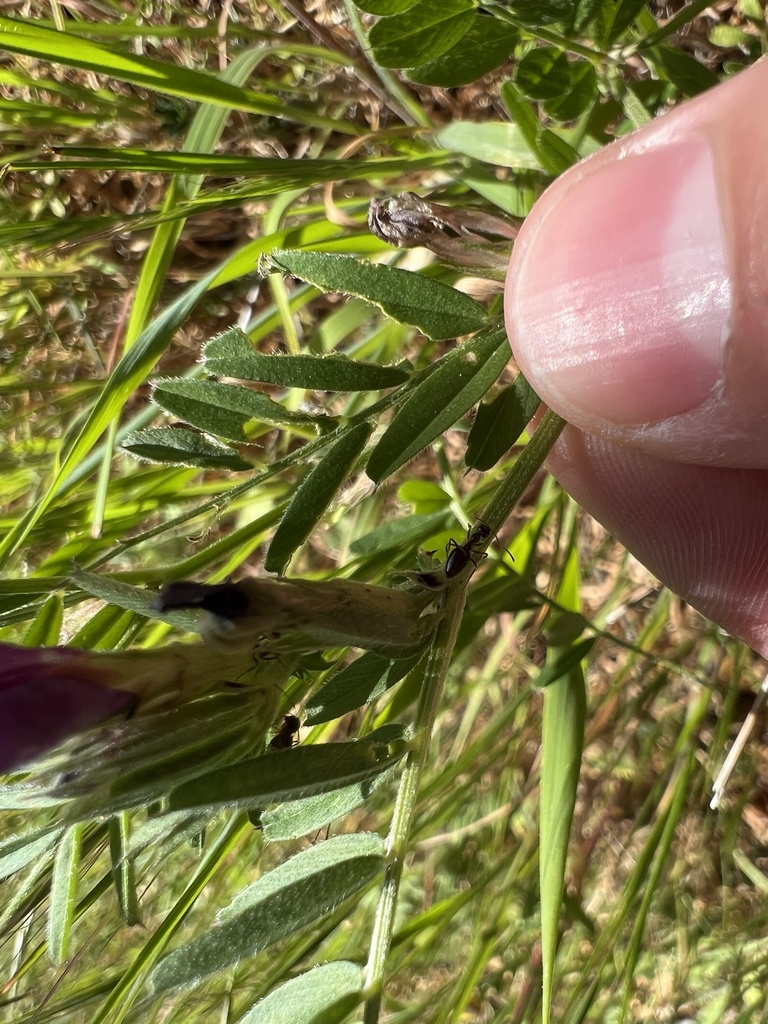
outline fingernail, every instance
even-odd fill
[[[577,423],[580,415],[618,425],[655,422],[692,410],[707,400],[720,379],[731,310],[731,285],[726,260],[711,150],[704,137],[692,137],[683,142],[581,169],[570,188],[566,180],[520,247],[510,284],[515,352],[547,402]]]

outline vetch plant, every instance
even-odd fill
[[[2,241],[12,260],[3,273],[8,455],[1,474],[6,507],[0,540],[0,734],[10,739],[3,750],[2,926],[9,955],[5,1001],[19,1020],[178,1020],[294,1021],[626,1019],[645,977],[680,977],[707,1007],[725,968],[742,982],[759,966],[714,913],[719,941],[693,965],[679,963],[685,917],[698,940],[704,870],[678,871],[701,777],[699,727],[713,730],[712,751],[725,744],[747,655],[735,645],[717,662],[726,693],[716,727],[707,724],[715,641],[679,614],[669,628],[670,596],[637,579],[604,536],[584,544],[575,508],[540,469],[563,424],[546,410],[526,434],[540,401],[510,362],[497,285],[519,224],[547,183],[582,157],[717,81],[719,74],[673,43],[702,7],[690,4],[665,25],[638,2],[477,4],[468,0],[369,0],[339,5],[270,4],[258,12],[236,0],[217,19],[156,3],[136,17],[41,7],[30,16],[0,18],[0,41],[9,56],[0,87],[13,93]],[[742,55],[762,48],[754,9],[744,2]],[[585,664],[590,663],[594,710],[585,726]]]

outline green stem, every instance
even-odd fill
[[[494,532],[498,532],[501,528],[537,472],[565,426],[565,420],[548,408],[533,436],[519,456],[509,474],[496,491],[479,518]]]
[[[364,987],[370,994],[365,1004],[364,1024],[375,1024],[379,1019],[384,971],[392,940],[397,900],[416,807],[421,776],[428,756],[435,717],[439,706],[465,604],[467,585],[471,576],[469,571],[459,577],[447,593],[444,615],[436,631],[425,669],[416,715],[414,743],[407,755],[395,803],[387,845],[388,863],[376,912]]]
[[[350,0],[343,0],[350,26],[355,35],[360,50],[371,66],[392,99],[387,101],[391,107],[393,101],[399,105],[404,122],[422,126],[428,129],[433,127],[430,119],[417,99],[413,96],[407,90],[389,70],[382,67],[375,61],[363,25],[356,8]],[[358,74],[362,70],[358,67]]]
[[[481,5],[500,20],[514,26],[530,37],[555,45],[561,49],[581,56],[588,60],[596,67],[606,62],[614,62],[615,58],[609,54],[595,47],[589,47],[579,43],[572,39],[542,26],[531,26],[525,23],[495,0],[487,0]]]
[[[704,0],[693,0],[681,9],[678,14],[665,24],[657,29],[657,31],[647,36],[633,47],[632,51],[645,55],[649,49],[683,29],[710,5]]]
[[[475,567],[471,562],[465,572],[452,581],[446,595],[444,614],[436,631],[425,669],[416,716],[414,743],[406,758],[394,809],[387,845],[388,862],[376,912],[364,987],[369,994],[365,1007],[364,1024],[377,1024],[380,1015],[382,990],[386,961],[392,941],[397,900],[417,802],[421,776],[428,756],[433,727],[452,657],[466,599],[467,586]],[[533,436],[487,506],[482,519],[494,532],[501,527],[540,467],[565,425],[565,421],[548,409]]]

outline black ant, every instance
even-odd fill
[[[451,538],[446,548],[446,558],[444,563],[436,570],[415,574],[412,578],[425,589],[437,591],[445,589],[449,581],[462,573],[471,562],[476,568],[486,557],[485,547],[493,532],[487,524],[479,521],[476,526],[469,528],[465,541],[461,544]]]
[[[294,745],[295,739],[301,725],[299,718],[293,714],[284,715],[283,723],[278,731],[269,743],[269,750],[279,750],[288,749]]]
[[[481,561],[487,557],[485,550],[486,543],[493,534],[490,528],[484,522],[479,522],[476,526],[468,530],[467,538],[463,544],[459,544],[454,540],[449,541],[446,550],[447,556],[443,567],[446,579],[450,579],[460,574],[467,566],[471,562],[477,567]]]

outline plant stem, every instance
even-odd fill
[[[466,600],[467,586],[475,567],[471,561],[466,570],[452,581],[447,591],[443,618],[437,628],[427,662],[416,714],[414,743],[407,755],[394,808],[387,844],[388,863],[376,912],[365,978],[364,989],[369,993],[364,1012],[364,1024],[377,1024],[379,1019],[384,971],[392,940],[397,900],[418,796],[420,779],[429,751],[433,727],[449,668]],[[509,474],[486,507],[482,520],[495,532],[501,527],[542,463],[565,425],[563,418],[548,410]]]
[[[351,0],[344,0],[344,5],[350,25],[362,54],[371,65],[386,91],[383,98],[373,77],[358,62],[355,69],[383,100],[392,109],[402,117],[406,124],[419,125],[428,129],[433,127],[430,119],[419,102],[389,70],[382,67],[375,61],[361,20],[357,10]]]
[[[519,456],[510,472],[488,503],[480,518],[493,532],[498,532],[517,504],[565,426],[565,420],[548,408],[531,439]]]
[[[416,715],[414,743],[407,755],[394,808],[387,844],[388,863],[377,907],[364,985],[370,995],[365,1004],[364,1024],[375,1024],[379,1019],[382,986],[386,961],[391,946],[398,893],[418,796],[420,779],[428,756],[434,722],[449,668],[466,598],[467,585],[472,573],[468,571],[458,577],[447,593],[444,615],[437,629],[424,672],[424,677]]]

